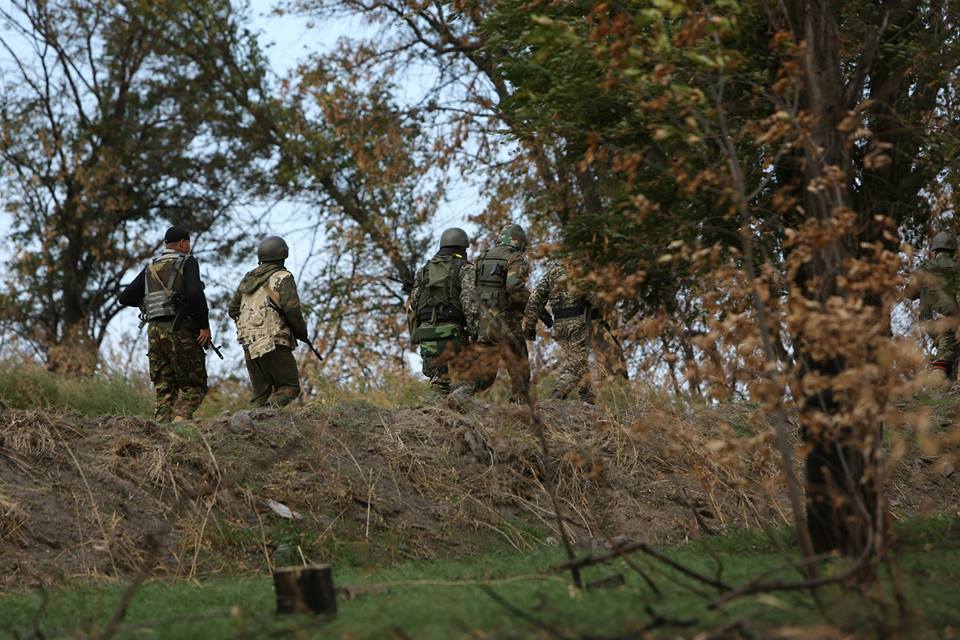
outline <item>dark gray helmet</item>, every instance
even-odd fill
[[[280,236],[271,236],[264,239],[260,244],[258,248],[258,260],[261,262],[281,262],[287,259],[289,255],[289,249],[287,244]]]
[[[501,233],[498,244],[503,245],[511,245],[522,251],[527,247],[527,239],[525,231],[520,225],[514,224],[510,224],[505,226]]]
[[[958,244],[957,238],[955,234],[948,232],[940,232],[932,239],[930,247],[931,251],[939,251],[941,250],[954,252],[957,250]]]
[[[470,242],[468,234],[462,228],[450,228],[443,231],[443,232],[440,238],[440,247],[450,247],[467,248]]]

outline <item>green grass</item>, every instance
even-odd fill
[[[466,637],[471,631],[525,638],[537,631],[533,623],[509,611],[489,597],[486,588],[527,614],[570,635],[589,634],[594,637],[635,631],[650,620],[647,605],[664,618],[695,621],[695,629],[717,629],[748,617],[754,632],[781,626],[831,624],[872,637],[880,628],[893,629],[900,621],[892,601],[889,576],[865,596],[830,587],[820,591],[826,615],[819,612],[805,592],[784,592],[740,599],[717,611],[707,610],[708,600],[677,583],[693,584],[662,568],[654,575],[664,594],[658,598],[623,562],[585,570],[587,582],[618,573],[625,575],[626,584],[616,589],[571,590],[567,575],[549,571],[564,558],[558,547],[542,547],[528,554],[493,550],[476,557],[364,567],[334,560],[336,584],[373,588],[352,598],[339,597],[339,615],[332,621],[303,616],[278,617],[273,614],[274,599],[270,577],[208,577],[199,583],[151,581],[136,592],[118,637],[178,638],[183,637],[228,638],[246,634],[256,638],[271,632],[300,631],[303,637],[340,637],[363,638],[400,637],[431,638]],[[950,625],[958,626],[956,587],[960,582],[960,520],[954,516],[908,523],[899,527],[900,546],[899,572],[911,617],[899,637],[943,637]],[[28,633],[35,623],[45,636],[90,634],[101,631],[125,588],[119,583],[98,583],[60,588],[43,595],[34,593],[0,597],[0,619],[10,632]],[[739,533],[666,550],[673,559],[712,577],[722,565],[722,578],[730,584],[741,584],[765,570],[783,566],[783,556],[763,535]],[[694,629],[670,628],[663,635],[694,634]],[[793,580],[797,575],[788,573],[781,577]]]
[[[153,393],[145,384],[115,376],[98,375],[83,377],[67,377],[54,374],[33,363],[7,361],[0,364],[0,400],[8,407],[19,409],[73,410],[85,415],[133,415],[148,417],[153,415]]]

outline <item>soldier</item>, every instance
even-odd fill
[[[545,307],[549,305],[553,320],[552,334],[560,348],[560,369],[551,399],[565,399],[574,388],[578,388],[580,399],[593,405],[594,400],[588,362],[589,354],[589,333],[588,318],[591,308],[589,297],[584,286],[577,283],[570,276],[570,272],[563,262],[558,260],[552,262],[534,289],[524,312],[524,332],[527,340],[534,341],[537,321],[544,315]]]
[[[529,296],[526,284],[530,269],[529,261],[525,253],[527,242],[525,231],[520,225],[510,224],[503,229],[496,246],[485,252],[476,264],[476,294],[479,305],[478,344],[475,366],[478,370],[469,389],[473,392],[485,390],[495,382],[500,362],[505,364],[511,379],[511,402],[522,403],[528,400],[530,377],[528,354],[522,326],[523,315]]]
[[[441,234],[439,251],[416,273],[415,282],[407,303],[410,333],[414,343],[419,344],[423,374],[428,377],[434,390],[443,395],[450,393],[451,383],[450,369],[459,372],[464,348],[471,336],[476,334],[478,310],[475,294],[475,266],[465,258],[470,238],[461,228],[449,228]]]
[[[297,363],[292,352],[298,340],[309,343],[306,323],[303,316],[293,275],[283,267],[290,249],[282,238],[272,235],[261,242],[258,249],[259,265],[244,276],[229,305],[229,315],[236,323],[239,343],[243,346],[245,361],[253,389],[252,405],[259,406],[269,405],[280,407],[287,405],[301,393]]]
[[[211,343],[207,303],[197,259],[190,255],[191,246],[188,230],[173,225],[165,233],[165,247],[120,295],[118,300],[121,305],[141,308],[141,321],[148,324],[148,353],[150,377],[156,388],[156,404],[155,417],[157,421],[189,421],[202,402],[207,390],[207,379],[204,348]]]
[[[943,373],[948,380],[953,380],[956,373],[956,364],[958,355],[957,332],[960,308],[956,297],[960,291],[960,276],[955,259],[958,243],[955,235],[948,232],[939,232],[931,242],[931,257],[922,263],[915,279],[911,284],[909,294],[911,299],[920,299],[920,318],[923,322],[927,335],[934,342],[935,356],[932,366]]]

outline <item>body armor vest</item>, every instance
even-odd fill
[[[509,307],[510,300],[506,288],[506,282],[508,261],[515,251],[510,245],[500,245],[494,247],[485,253],[477,262],[476,273],[476,290],[479,302],[482,310],[502,312]]]
[[[292,332],[284,317],[280,306],[278,290],[281,280],[293,275],[284,269],[280,269],[269,276],[268,280],[251,293],[243,294],[241,298],[240,313],[237,323],[238,340],[245,348],[250,358],[257,358],[272,352],[278,346],[293,348],[296,342]]]
[[[146,269],[145,278],[145,292],[141,317],[144,322],[174,318],[180,310],[184,291],[183,270],[188,255],[173,250],[165,249],[160,255],[156,257]]]
[[[461,295],[460,272],[467,260],[452,254],[435,256],[423,268],[421,279],[421,293],[418,297],[418,305],[415,310],[417,323],[427,323],[431,324],[452,323],[465,327],[466,321],[460,299]]]

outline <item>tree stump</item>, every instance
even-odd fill
[[[313,613],[335,615],[337,611],[331,566],[327,565],[314,565],[312,566],[288,567],[276,569],[273,573],[274,584],[277,601],[277,613]]]

